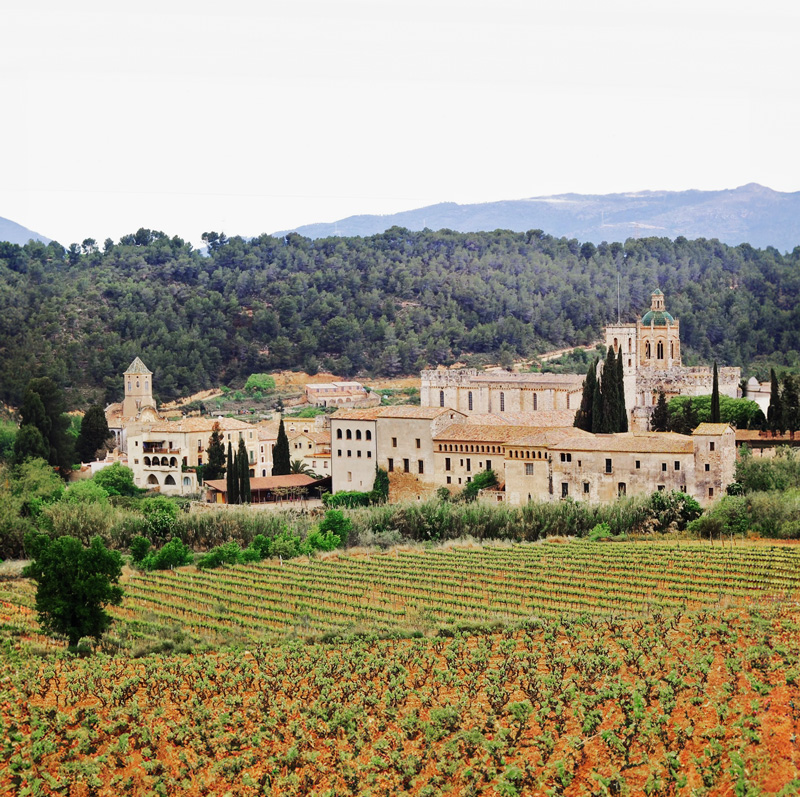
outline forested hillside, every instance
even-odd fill
[[[621,317],[630,320],[649,307],[651,291],[658,286],[666,293],[667,309],[680,320],[685,362],[718,360],[720,365],[741,365],[765,379],[767,364],[797,366],[800,346],[800,247],[784,257],[774,248],[730,247],[716,241],[651,238],[596,246],[541,233],[421,231],[394,228],[374,237],[309,239],[293,234],[281,239],[265,235],[249,241],[210,234],[208,258],[180,239],[144,229],[98,248],[92,240],[66,250],[56,243],[0,244],[0,399],[17,405],[30,377],[48,375],[65,388],[72,404],[120,398],[120,373],[137,354],[155,372],[154,385],[161,400],[272,369],[298,366],[310,371],[323,366],[341,375],[414,373],[428,365],[496,360],[500,354],[529,355],[546,349],[583,344],[597,338],[604,324],[617,318],[617,274],[620,278]]]

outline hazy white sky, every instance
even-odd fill
[[[0,6],[0,94],[4,110],[0,124],[0,214],[66,244],[89,237],[115,239],[144,225],[199,243],[203,230],[250,235],[363,213],[388,213],[443,201],[476,202],[569,192],[600,193],[646,189],[721,189],[756,181],[782,191],[800,191],[800,71],[795,50],[800,27],[798,2],[719,0],[288,0],[165,0],[128,3],[50,0],[4,0]]]

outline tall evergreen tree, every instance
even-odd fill
[[[239,442],[237,457],[239,467],[238,471],[239,487],[239,503],[251,503],[251,494],[249,468],[248,454],[245,446],[244,439],[240,437]]]
[[[669,417],[668,408],[664,391],[660,389],[656,405],[650,419],[650,425],[651,431],[662,432],[666,432],[668,427]]]
[[[711,408],[710,423],[721,423],[719,390],[718,381],[718,372],[716,360],[714,361],[713,370],[713,381],[711,399]]]
[[[628,416],[625,399],[624,377],[623,364],[623,355],[620,348],[615,361],[615,385],[617,396],[617,420],[615,432],[628,432]]]
[[[81,462],[89,462],[94,460],[99,450],[103,448],[111,435],[104,411],[100,405],[92,405],[87,411],[82,420],[79,434],[75,448]]]
[[[220,424],[216,421],[212,427],[212,432],[207,445],[207,461],[203,469],[203,480],[218,479],[222,478],[226,471],[226,458]]]
[[[73,438],[67,433],[70,423],[69,417],[64,413],[63,394],[49,377],[30,379],[21,409],[21,417],[22,425],[33,425],[39,430],[44,441],[49,447],[48,461],[51,466],[59,468],[60,474],[65,480],[71,471],[74,452]]]
[[[291,473],[291,465],[288,438],[285,431],[283,419],[281,419],[278,432],[277,440],[273,450],[273,461],[272,476],[287,475]]]
[[[783,434],[783,414],[781,401],[780,390],[778,379],[774,369],[770,370],[771,393],[770,402],[768,407],[767,420],[769,430],[774,432],[779,431]]]
[[[595,371],[594,387],[593,391],[592,400],[591,427],[590,432],[597,433],[601,432],[603,409],[603,400],[601,379],[598,379]]]
[[[239,499],[238,488],[239,484],[238,473],[234,459],[232,446],[229,440],[227,450],[226,481],[227,504],[235,504],[239,503]]]
[[[800,395],[796,378],[786,372],[781,379],[781,406],[782,410],[783,426],[793,434],[800,428]]]
[[[592,432],[592,409],[594,393],[596,381],[596,361],[593,359],[590,363],[583,386],[583,390],[580,408],[576,413],[573,425],[588,432]]]
[[[604,433],[613,433],[618,431],[619,403],[616,375],[616,359],[614,347],[610,346],[604,363],[601,380],[602,412],[599,432]]]

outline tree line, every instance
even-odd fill
[[[653,288],[664,290],[670,312],[680,320],[685,364],[716,360],[722,365],[739,365],[764,380],[771,368],[797,370],[800,365],[800,247],[785,256],[773,248],[731,247],[716,240],[649,238],[590,246],[539,231],[458,233],[447,230],[414,232],[396,227],[374,236],[311,240],[295,234],[244,239],[209,232],[207,257],[180,238],[147,228],[100,245],[90,240],[65,248],[56,243],[0,244],[0,399],[17,407],[22,403],[29,377],[48,377],[65,391],[69,408],[119,400],[121,372],[137,354],[154,371],[157,396],[162,401],[219,384],[241,387],[250,374],[297,367],[312,373],[323,367],[343,376],[414,374],[423,367],[460,361],[479,366],[557,348],[585,345],[597,339],[605,323],[646,311]]]

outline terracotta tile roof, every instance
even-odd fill
[[[571,427],[575,417],[576,410],[541,410],[529,412],[516,411],[499,413],[475,413],[468,416],[470,422],[478,423],[486,425],[508,425],[546,427]]]
[[[551,447],[555,450],[579,451],[647,453],[694,453],[694,444],[690,436],[667,432],[629,432],[614,434],[603,434],[583,436],[576,435],[565,438]]]
[[[570,440],[575,438],[592,437],[591,433],[572,427],[563,427],[557,428],[550,428],[542,429],[532,434],[526,434],[509,441],[508,445],[512,447],[552,447],[566,440]]]
[[[543,431],[537,427],[529,427],[493,425],[478,425],[470,423],[457,423],[449,426],[433,438],[434,442],[456,441],[463,442],[472,442],[505,443],[518,437],[534,434]]]
[[[433,420],[445,414],[450,413],[460,418],[465,416],[465,414],[457,410],[445,407],[422,407],[414,405],[398,405],[375,409],[381,409],[380,417],[384,418],[401,419],[410,419]]]
[[[725,423],[700,423],[692,434],[697,435],[720,435],[725,433],[729,428],[733,428],[729,424]]]
[[[219,423],[221,431],[228,432],[236,431],[255,430],[255,427],[251,424],[231,418],[210,418],[189,417],[176,421],[170,421],[158,422],[151,427],[150,432],[200,433],[212,432],[214,424]]]
[[[751,442],[763,445],[789,445],[791,446],[800,445],[800,435],[796,434],[793,436],[789,433],[782,435],[766,431],[742,429],[735,429],[737,443],[744,442]]]
[[[311,477],[305,474],[289,474],[289,475],[262,477],[251,477],[250,482],[251,490],[259,490],[272,489],[284,487],[297,487],[306,486],[318,480]],[[219,479],[215,480],[208,480],[203,483],[207,486],[224,493],[227,491],[227,484],[225,479]]]
[[[376,420],[381,414],[384,408],[378,407],[363,409],[340,409],[330,416],[332,421],[337,420],[364,421]]]
[[[132,362],[123,374],[140,374],[151,375],[152,373],[144,364],[138,356],[132,361]]]

